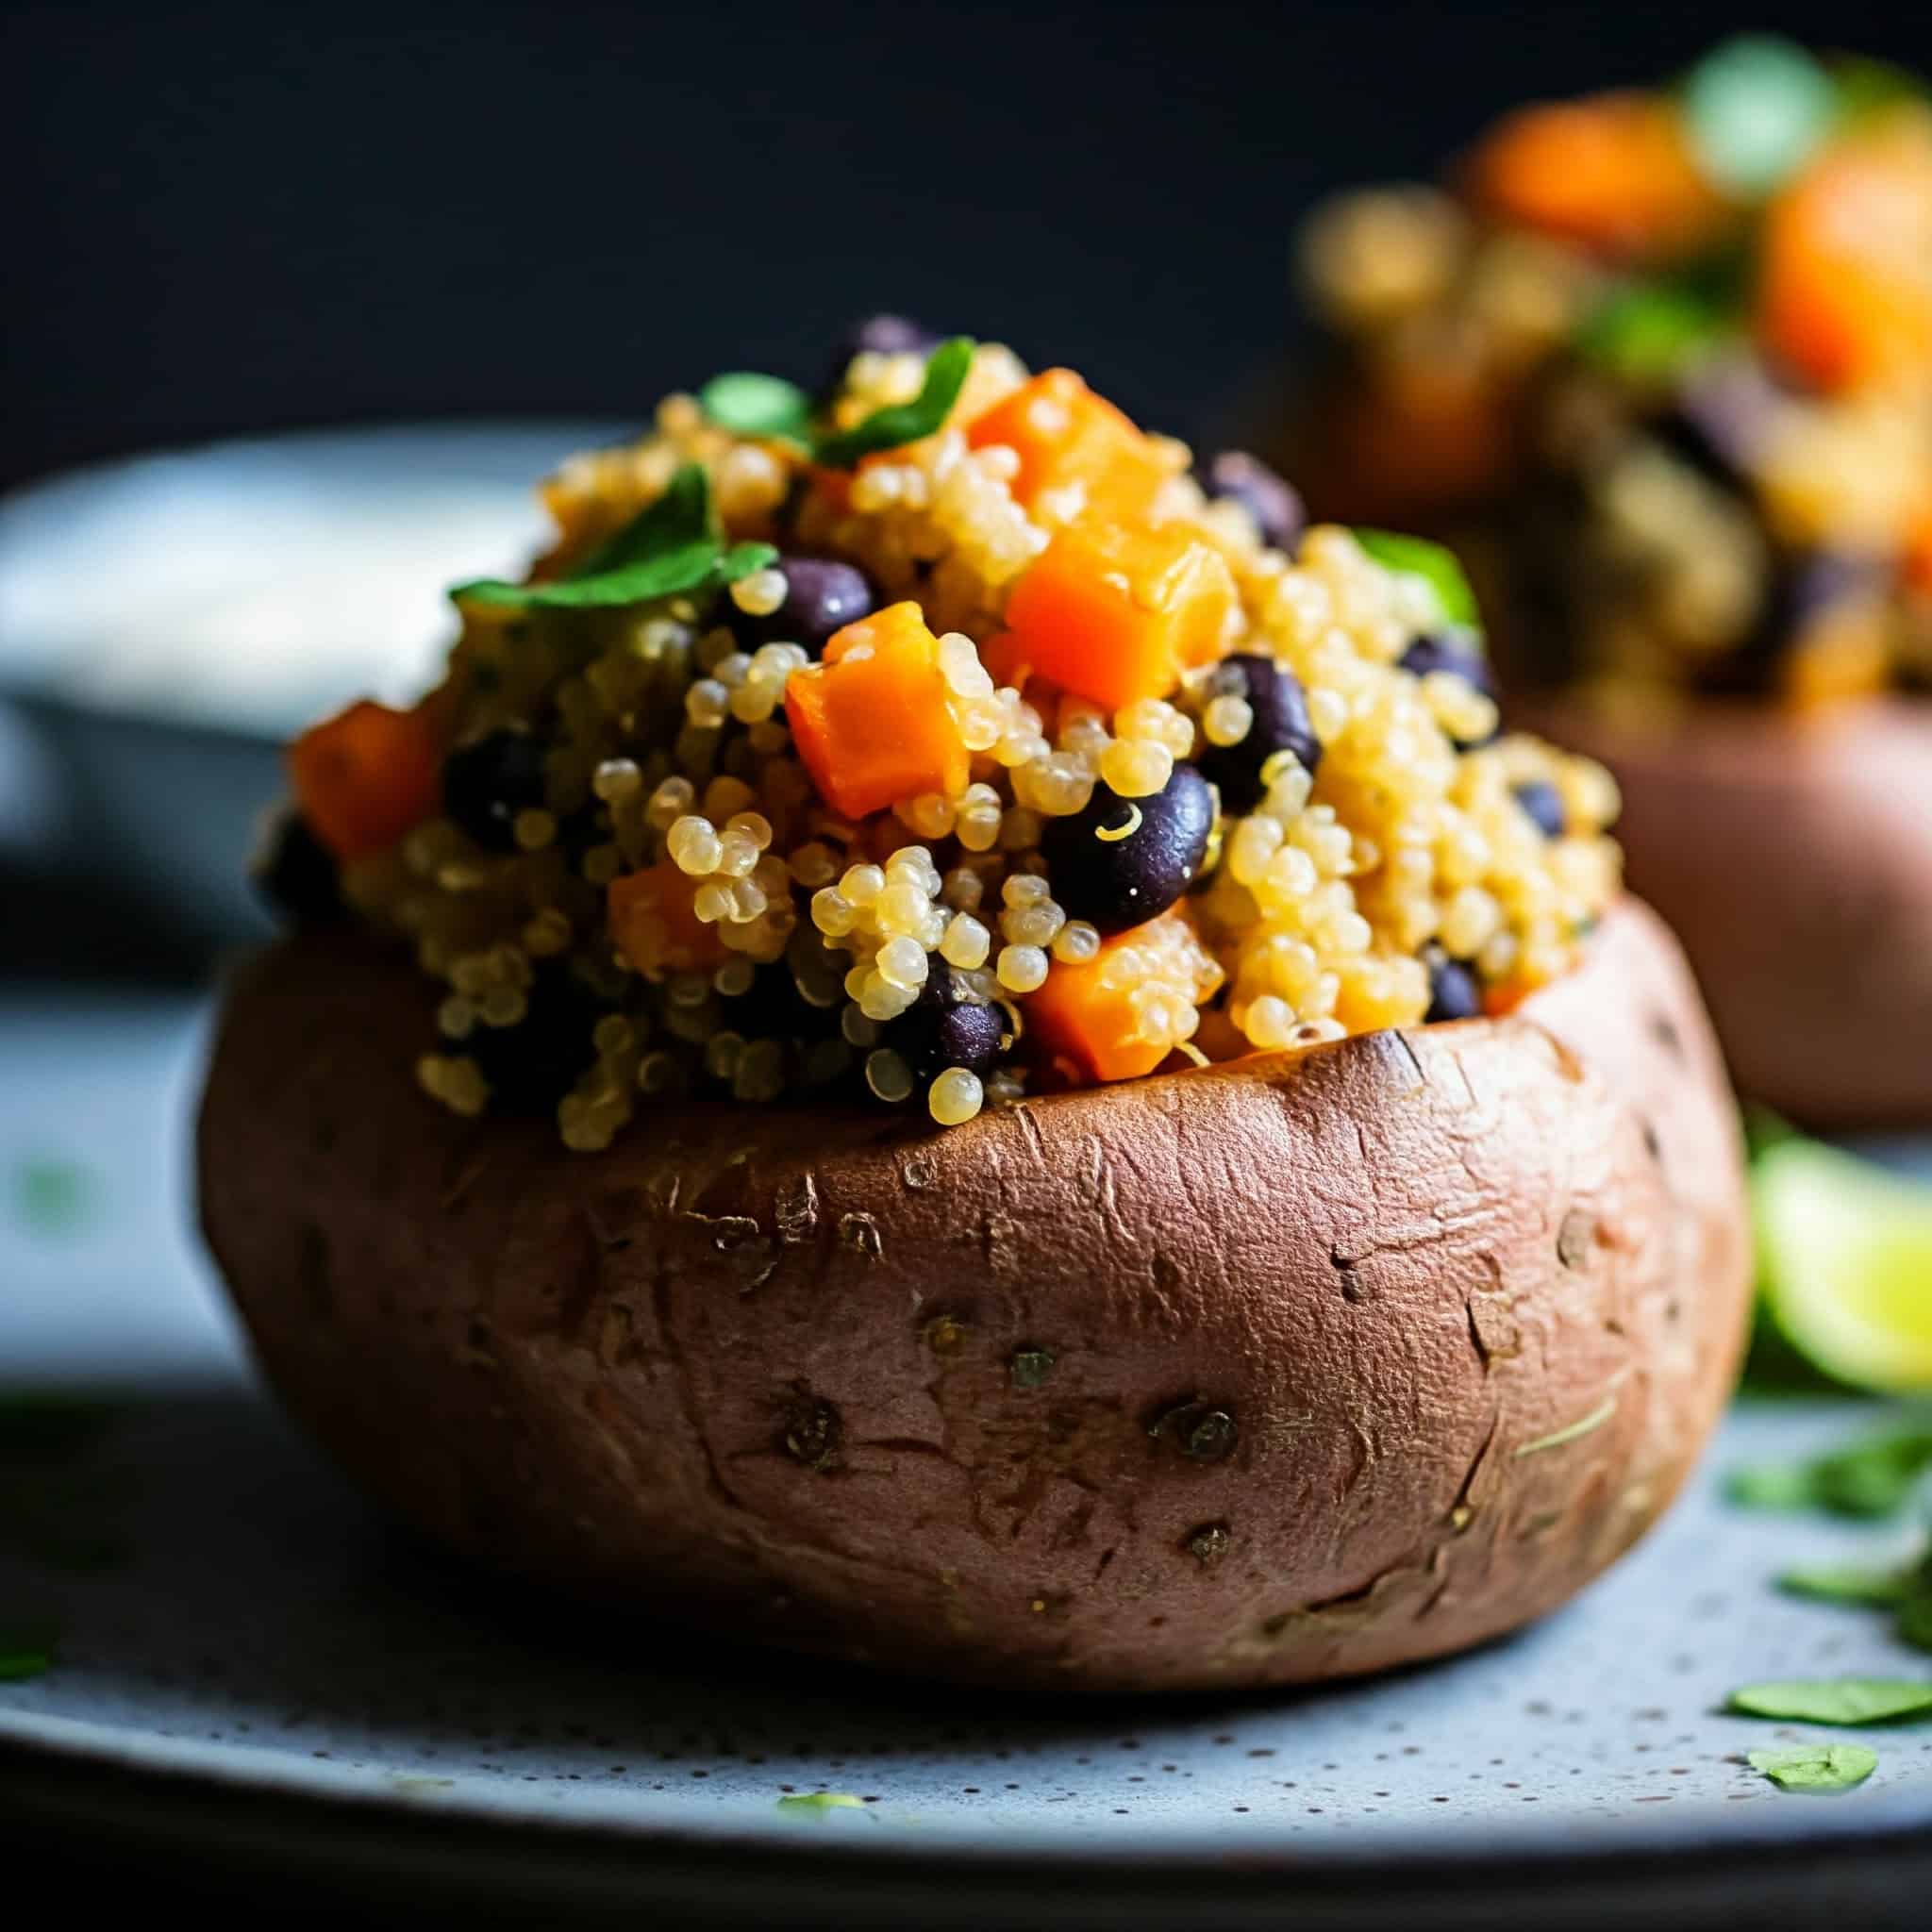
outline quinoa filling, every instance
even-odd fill
[[[1350,193],[1316,215],[1304,239],[1307,279],[1337,352],[1317,401],[1294,434],[1299,469],[1324,514],[1405,519],[1454,541],[1478,574],[1513,683],[1587,685],[1610,701],[1740,695],[1810,708],[1897,689],[1932,690],[1932,98],[1913,76],[1855,56],[1821,60],[1782,41],[1751,36],[1718,48],[1675,84],[1521,108],[1484,135],[1448,187],[1408,186]]]
[[[640,441],[575,458],[542,487],[558,538],[524,581],[457,586],[460,629],[441,685],[407,712],[363,702],[307,732],[290,750],[293,800],[268,876],[297,919],[345,918],[407,943],[441,997],[416,1073],[425,1091],[456,1111],[550,1110],[571,1148],[598,1150],[659,1101],[709,1091],[748,1105],[853,1092],[955,1124],[1027,1094],[1331,1041],[1376,1028],[1503,1012],[1568,969],[1619,886],[1615,787],[1599,766],[1500,728],[1473,599],[1449,554],[1419,541],[1303,523],[1295,492],[1255,458],[1227,454],[1195,474],[1181,443],[1145,433],[1064,368],[1032,375],[1010,352],[879,317],[860,330],[822,394],[743,374],[666,399]]]

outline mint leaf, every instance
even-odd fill
[[[1362,548],[1373,559],[1387,569],[1423,578],[1432,589],[1445,622],[1479,632],[1480,615],[1474,593],[1457,557],[1445,546],[1405,534],[1357,526],[1352,533]]]
[[[730,582],[774,560],[778,553],[766,543],[740,543],[726,552],[716,530],[706,471],[694,461],[681,466],[659,497],[600,544],[565,578],[544,583],[523,584],[483,578],[453,587],[449,594],[457,601],[518,609],[582,609],[622,608]]]
[[[941,344],[928,359],[921,391],[909,402],[881,408],[846,431],[828,436],[819,443],[814,457],[821,466],[835,469],[852,469],[866,456],[921,440],[940,429],[957,400],[971,368],[975,344],[971,338],[956,337]]]
[[[1840,1725],[1854,1725],[1914,1718],[1932,1712],[1932,1681],[1854,1676],[1832,1679],[1774,1681],[1743,1687],[1732,1692],[1726,1707],[1734,1712],[1758,1717]]]
[[[662,494],[591,550],[569,575],[565,581],[580,582],[716,537],[708,474],[700,463],[687,461],[675,472]]]
[[[715,376],[699,391],[698,401],[706,415],[720,426],[741,436],[787,440],[809,448],[813,439],[811,402],[804,391],[785,379],[751,372],[733,372]]]
[[[1747,1754],[1749,1764],[1784,1790],[1830,1791],[1848,1790],[1865,1781],[1876,1767],[1877,1756],[1869,1746],[1853,1742],[1797,1746],[1785,1749],[1755,1749]]]
[[[1692,150],[1705,174],[1722,190],[1745,197],[1768,193],[1805,164],[1828,131],[1840,107],[1830,77],[1801,47],[1775,36],[1745,35],[1723,43],[1697,64],[1686,81],[1683,98],[1685,123]]]
[[[1777,1579],[1777,1588],[1790,1594],[1821,1601],[1880,1607],[1904,1606],[1912,1595],[1913,1582],[1909,1573],[1897,1569],[1879,1569],[1856,1565],[1825,1565],[1795,1568],[1782,1573]]]
[[[722,555],[717,565],[717,574],[721,582],[728,585],[776,561],[779,552],[769,543],[747,541],[733,545]]]

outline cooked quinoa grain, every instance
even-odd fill
[[[1146,435],[1065,369],[1032,376],[1007,348],[859,346],[830,393],[774,425],[741,419],[733,390],[668,398],[637,443],[574,458],[543,490],[558,536],[525,581],[458,587],[461,628],[443,682],[410,713],[360,705],[308,733],[291,754],[301,820],[332,853],[354,917],[409,946],[441,996],[417,1071],[424,1091],[452,1109],[544,1108],[570,1147],[594,1152],[667,1097],[711,1092],[749,1106],[852,1092],[953,1125],[1037,1091],[1318,1043],[1447,1011],[1502,1010],[1569,968],[1618,886],[1614,788],[1599,769],[1524,737],[1498,738],[1477,635],[1440,585],[1441,559],[1382,561],[1344,528],[1301,529],[1291,491],[1255,463],[1209,466],[1238,508],[1205,494],[1180,444]]]

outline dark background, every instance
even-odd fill
[[[956,6],[824,0],[757,6],[305,4],[81,6],[8,8],[0,68],[0,150],[8,266],[0,485],[100,454],[242,430],[360,419],[487,412],[623,413],[729,363],[816,375],[837,325],[882,305],[1011,342],[1034,363],[1070,359],[1138,416],[1198,438],[1282,345],[1291,224],[1318,192],[1345,181],[1424,171],[1513,100],[1670,72],[1724,31],[1758,24],[1932,66],[1932,26],[1921,6],[1430,5]]]

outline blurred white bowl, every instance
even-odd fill
[[[627,428],[606,421],[513,421],[438,424],[291,434],[102,464],[31,486],[0,501],[0,846],[40,867],[100,877],[195,936],[216,939],[256,927],[243,872],[256,813],[280,791],[276,746],[305,723],[359,693],[404,698],[425,687],[454,629],[443,589],[465,576],[519,571],[545,534],[533,485],[570,452],[619,440]]]

